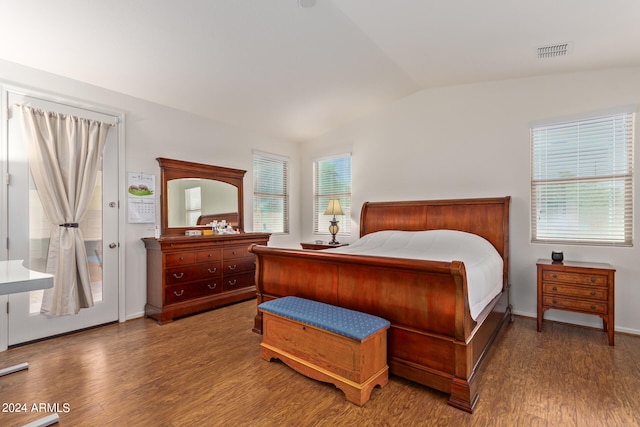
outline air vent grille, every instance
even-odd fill
[[[565,43],[559,43],[551,45],[542,46],[537,48],[537,57],[540,59],[544,59],[564,56],[568,55],[572,52],[573,44],[569,42]]]

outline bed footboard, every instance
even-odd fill
[[[256,256],[256,282],[258,302],[289,295],[297,296],[376,315],[403,327],[445,336],[464,342],[476,325],[469,314],[465,272],[463,262],[446,262],[354,255],[317,251],[282,249],[252,244],[249,250]]]

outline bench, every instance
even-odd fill
[[[310,378],[333,384],[344,393],[347,400],[361,406],[369,400],[373,388],[377,385],[383,387],[388,383],[387,348],[387,330],[391,322],[379,317],[323,303],[292,296],[287,296],[262,303],[258,307],[263,316],[263,339],[261,345],[261,358],[268,361],[278,359],[296,371]]]

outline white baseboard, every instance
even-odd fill
[[[557,321],[558,322],[570,324],[575,324],[581,326],[596,328],[602,328],[602,322],[598,317],[587,315],[582,315],[575,313],[571,313],[554,310],[545,312],[545,320]],[[615,332],[625,333],[633,335],[640,335],[640,329],[636,329],[616,326],[614,328]],[[537,319],[537,313],[515,310],[513,310],[513,314],[515,315]],[[571,318],[570,315],[580,316],[581,317]]]
[[[139,318],[146,316],[145,315],[144,311],[140,312],[127,315],[125,320],[127,321]]]

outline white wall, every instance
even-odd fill
[[[637,307],[640,300],[640,241],[632,248],[615,248],[530,244],[530,157],[529,124],[534,120],[584,113],[633,104],[640,104],[640,68],[626,68],[475,84],[425,90],[401,100],[385,108],[302,145],[300,170],[309,171],[313,158],[352,151],[353,197],[353,236],[341,237],[340,241],[353,241],[357,236],[360,206],[366,201],[512,196],[510,227],[512,303],[516,314],[536,317],[536,259],[549,257],[552,249],[564,250],[565,259],[611,263],[616,269],[616,330],[640,334],[640,311]],[[316,240],[312,233],[312,173],[305,173],[301,178],[302,238],[307,241]],[[576,322],[593,326],[602,326],[598,317],[552,310],[546,313],[545,318]],[[635,202],[635,226],[639,228],[640,206]],[[639,200],[640,186],[636,179],[635,200]]]
[[[155,157],[167,157],[248,170],[245,180],[245,228],[250,231],[252,222],[252,149],[291,157],[291,233],[286,236],[271,236],[270,245],[296,247],[300,241],[316,240],[312,233],[312,187],[311,162],[314,157],[353,152],[353,236],[339,239],[352,242],[357,236],[360,206],[365,201],[474,197],[512,196],[511,225],[511,265],[512,301],[516,313],[535,317],[536,302],[535,260],[550,256],[552,246],[529,243],[529,121],[600,110],[612,107],[640,103],[640,68],[619,69],[504,81],[426,90],[403,99],[383,109],[301,145],[235,128],[124,95],[0,60],[0,83],[10,83],[124,112],[126,119],[125,171],[160,174]],[[565,252],[566,259],[612,263],[616,269],[616,330],[640,333],[640,310],[635,309],[640,297],[640,252],[639,248],[612,248],[553,245]],[[125,224],[126,240],[123,245],[126,252],[125,288],[127,319],[142,315],[146,297],[145,250],[140,238],[154,235],[147,225]],[[600,324],[595,317],[552,311],[546,317],[596,326]],[[640,207],[635,203],[635,225],[639,225]],[[638,183],[634,194],[638,200]]]
[[[86,84],[0,60],[0,84],[10,84],[102,107],[115,112],[125,112],[125,171],[151,173],[156,175],[156,184],[159,189],[159,168],[155,158],[160,157],[172,158],[246,170],[244,186],[245,230],[252,231],[252,194],[253,190],[252,161],[252,149],[291,157],[290,201],[292,205],[290,235],[271,236],[270,244],[286,246],[299,242],[299,229],[300,219],[296,208],[299,204],[299,189],[297,177],[299,173],[298,144],[223,125],[213,121]],[[127,319],[143,315],[146,301],[146,254],[141,238],[154,235],[153,227],[146,224],[125,224],[126,242],[120,242],[126,252],[125,279],[126,300],[125,315]],[[121,209],[127,209],[126,200],[121,200]],[[125,181],[120,186],[127,186]]]

